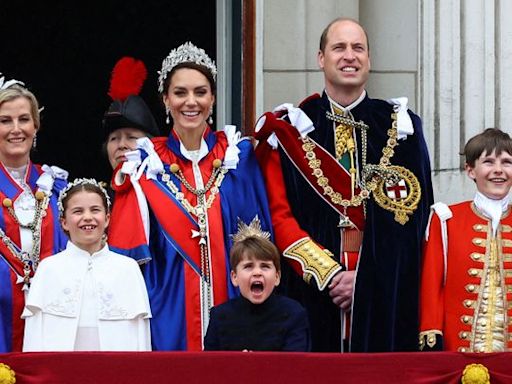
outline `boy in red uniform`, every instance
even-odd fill
[[[427,233],[422,273],[420,297],[420,350],[445,350],[467,352],[495,352],[512,350],[512,342],[508,335],[512,330],[512,307],[509,303],[512,299],[512,215],[510,215],[509,192],[512,185],[512,140],[508,134],[498,129],[490,128],[468,140],[464,149],[466,173],[475,181],[477,191],[473,201],[462,202],[449,207],[441,203],[434,204],[432,217]]]

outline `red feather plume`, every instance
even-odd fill
[[[116,64],[113,69],[110,84],[110,88],[108,94],[113,100],[119,100],[123,101],[131,95],[138,95],[141,90],[147,75],[147,70],[143,62],[130,57],[122,57]]]

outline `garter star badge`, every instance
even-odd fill
[[[421,198],[421,188],[417,177],[410,171],[402,166],[387,166],[397,176],[398,181],[391,180],[383,178],[379,180],[376,188],[373,193],[375,201],[383,208],[394,213],[394,219],[398,222],[403,225],[408,222],[409,218],[417,208]]]

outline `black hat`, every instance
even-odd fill
[[[104,134],[105,138],[114,131],[121,128],[136,128],[141,130],[151,136],[159,136],[159,129],[151,112],[142,98],[138,95],[147,76],[147,71],[143,62],[129,57],[122,57],[116,64],[112,72],[109,94],[113,101],[104,116],[103,122]]]

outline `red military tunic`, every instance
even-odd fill
[[[426,343],[433,348],[436,334],[442,336],[445,350],[468,352],[478,352],[489,351],[484,348],[486,340],[493,337],[497,330],[502,333],[505,351],[512,349],[512,343],[510,339],[512,311],[508,304],[512,298],[512,216],[509,208],[504,212],[494,238],[490,220],[481,214],[472,202],[467,201],[450,206],[453,217],[447,220],[447,246],[446,267],[444,262],[441,222],[438,216],[434,214],[430,226],[429,235],[425,245],[420,295],[420,348]],[[497,289],[503,292],[504,323],[501,330],[494,322],[495,306],[491,305],[489,294],[489,286],[485,287],[485,282],[495,278],[499,283]],[[496,267],[491,266],[493,255],[496,260]],[[477,317],[480,325],[477,330]]]

